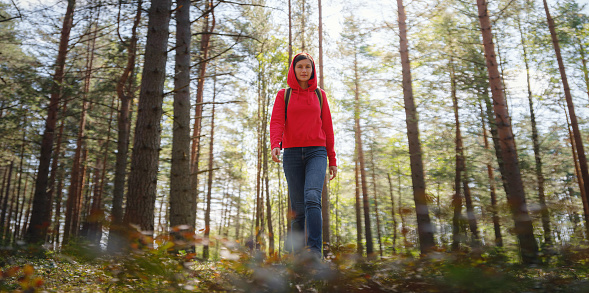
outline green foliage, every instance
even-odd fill
[[[262,251],[251,251],[235,242],[219,239],[222,244],[221,260],[213,262],[198,260],[193,253],[187,251],[173,252],[174,246],[181,243],[171,238],[156,238],[157,247],[140,246],[124,254],[116,256],[102,256],[90,261],[79,257],[60,253],[31,258],[11,256],[1,268],[0,291],[20,290],[54,292],[226,292],[443,292],[586,292],[586,285],[589,281],[587,264],[589,260],[589,248],[567,248],[562,250],[553,264],[540,266],[525,266],[511,263],[502,250],[493,249],[467,253],[434,252],[422,258],[410,256],[396,255],[378,260],[369,260],[356,256],[354,246],[336,246],[325,260],[320,260],[308,253],[267,256]],[[149,236],[138,236],[137,241],[149,241]],[[201,239],[195,238],[194,244],[199,245]]]

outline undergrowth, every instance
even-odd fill
[[[357,256],[354,246],[335,246],[323,261],[307,253],[268,256],[260,251],[253,251],[236,242],[225,239],[216,239],[222,247],[219,260],[207,261],[198,258],[191,248],[180,250],[178,241],[168,237],[160,237],[153,241],[144,235],[139,237],[142,243],[156,243],[155,246],[141,245],[115,256],[99,253],[97,249],[82,242],[74,243],[59,252],[47,251],[43,254],[33,253],[23,248],[19,250],[1,250],[0,255],[0,292],[275,292],[589,292],[589,248],[567,247],[540,265],[527,266],[514,262],[501,249],[489,248],[473,252],[456,252],[435,251],[424,257],[415,257],[410,254],[399,254],[378,259]],[[202,239],[190,242],[197,248],[205,243]]]

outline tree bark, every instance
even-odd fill
[[[15,231],[15,235],[14,238],[17,239],[22,239],[22,237],[26,231],[25,226],[26,228],[26,220],[24,220],[24,212],[25,212],[24,208],[25,204],[27,201],[28,181],[29,183],[28,177],[25,176],[24,180],[25,182],[24,187],[22,193],[22,203],[19,210],[18,223],[22,223],[22,228],[19,224],[18,229],[18,231]],[[29,169],[28,167],[27,165],[27,169]]]
[[[581,61],[582,63],[581,68],[583,73],[583,77],[585,84],[585,90],[588,96],[589,96],[589,70],[587,66],[587,62],[585,49],[581,40],[579,39],[578,38],[579,46],[579,53],[581,57]]]
[[[66,213],[66,220],[64,230],[63,244],[67,244],[71,233],[78,235],[77,230],[79,217],[72,217],[75,208],[81,204],[82,198],[82,193],[81,193],[83,181],[80,180],[80,170],[82,162],[81,159],[83,145],[85,144],[85,130],[87,119],[87,111],[89,107],[88,96],[90,88],[90,81],[92,76],[94,52],[97,30],[95,30],[93,36],[90,34],[87,35],[86,70],[84,79],[83,100],[79,123],[78,138],[77,136],[76,146],[71,173],[70,186],[68,194],[68,203]],[[93,22],[90,22],[88,31],[92,31]]]
[[[274,231],[272,219],[272,214],[270,198],[269,178],[268,153],[269,153],[268,146],[267,138],[268,136],[267,131],[268,117],[269,119],[268,110],[270,101],[268,94],[263,94],[263,101],[264,102],[263,109],[263,133],[262,149],[263,159],[263,168],[264,178],[266,193],[266,212],[268,231],[268,237],[269,241],[268,246],[268,252],[271,257],[275,254],[275,250]],[[264,86],[264,92],[266,92],[268,87]]]
[[[130,107],[133,96],[133,74],[135,66],[138,37],[137,36],[137,29],[140,23],[142,12],[142,0],[138,0],[137,5],[137,9],[131,33],[131,37],[127,47],[127,61],[125,69],[120,77],[116,87],[117,95],[120,102],[117,121],[118,125],[117,150],[115,168],[114,184],[110,227],[107,248],[108,252],[113,253],[121,250],[122,244],[121,226],[123,221],[123,202],[125,191],[130,135]]]
[[[300,33],[301,39],[301,52],[306,52],[305,39],[305,18],[306,14],[305,11],[306,1],[304,0],[300,0],[302,5],[301,6],[302,9],[300,10],[302,11],[301,16],[301,24],[300,22],[301,28],[301,35]]]
[[[63,22],[56,64],[55,72],[51,89],[51,94],[46,121],[45,122],[45,128],[41,144],[41,148],[38,171],[36,180],[34,197],[30,222],[25,238],[30,243],[39,243],[44,241],[46,236],[50,220],[48,217],[50,204],[49,204],[47,195],[48,177],[54,138],[54,133],[56,124],[62,85],[64,78],[64,71],[69,41],[73,20],[75,0],[68,0],[68,4]]]
[[[455,120],[456,129],[455,130],[455,179],[454,183],[455,191],[452,200],[453,211],[452,228],[452,234],[453,238],[452,243],[452,251],[458,251],[460,247],[462,227],[462,211],[463,199],[461,193],[462,173],[464,170],[464,158],[462,152],[462,143],[458,112],[458,108],[456,94],[456,83],[453,63],[451,62],[450,70],[451,78],[451,91]]]
[[[395,213],[395,204],[393,191],[393,187],[390,175],[390,173],[387,173],[387,177],[389,185],[389,189],[391,202],[391,213],[393,224],[393,244],[392,249],[393,253],[396,253],[396,244],[398,236],[397,231],[397,223]]]
[[[515,224],[515,233],[517,234],[521,251],[521,256],[524,263],[538,263],[538,249],[536,241],[534,237],[532,222],[529,216],[519,166],[510,119],[503,91],[494,51],[494,46],[492,38],[491,24],[487,10],[487,4],[485,0],[477,0],[477,4],[488,72],[490,85],[494,102],[495,120],[500,142],[502,157],[504,162],[505,172],[503,176],[506,180],[506,191],[513,216]]]
[[[24,215],[25,215],[25,218],[23,228],[23,234],[25,234],[29,227],[29,222],[31,214],[31,211],[33,203],[34,194],[31,194],[27,203],[27,209]],[[27,187],[25,183],[25,190],[26,188]]]
[[[357,56],[357,52],[354,52],[354,67],[355,77],[354,81],[355,85],[355,118],[355,136],[357,151],[357,156],[360,168],[360,175],[362,190],[362,197],[364,216],[364,222],[367,257],[372,258],[374,253],[371,225],[370,215],[369,196],[367,190],[364,155],[363,151],[361,126],[360,125],[360,90],[359,86],[360,82]]]
[[[24,172],[23,166],[24,160],[24,156],[26,144],[26,131],[24,131],[26,124],[27,119],[28,111],[25,111],[25,114],[23,118],[23,129],[20,152],[19,157],[19,172],[16,191],[16,196],[15,219],[15,224],[13,232],[13,239],[16,240],[20,232],[21,208],[24,204],[24,195],[21,191],[22,184]],[[22,200],[20,199],[22,194]],[[22,205],[19,203],[22,202]]]
[[[589,173],[586,156],[584,150],[584,146],[577,119],[571,94],[565,69],[560,50],[559,40],[555,28],[554,21],[550,14],[548,5],[546,0],[543,0],[544,7],[550,32],[554,49],[558,64],[562,82],[569,115],[575,143],[577,151],[578,160],[585,191],[585,201],[588,201],[587,196],[589,192]],[[589,227],[589,221],[585,224]]]
[[[176,17],[176,45],[174,91],[174,113],[173,132],[170,189],[170,226],[175,227],[186,224],[187,228],[182,230],[194,231],[195,219],[195,212],[191,210],[194,205],[191,187],[190,166],[190,112],[191,108],[190,103],[190,43],[191,39],[190,22],[190,0],[177,0]]]
[[[531,88],[529,64],[525,39],[521,25],[521,21],[518,14],[517,22],[522,46],[523,57],[526,70],[526,78],[527,90],[530,113],[530,119],[532,130],[532,138],[535,161],[536,164],[535,169],[535,173],[537,181],[538,192],[538,196],[542,221],[542,225],[544,234],[544,245],[548,246],[552,246],[550,220],[549,212],[546,203],[544,188],[544,177],[542,169],[542,163],[536,118],[534,108],[533,97]]]
[[[403,89],[409,147],[413,192],[416,209],[418,232],[421,253],[426,254],[434,248],[433,225],[431,224],[426,197],[426,189],[423,166],[421,146],[419,138],[419,132],[417,112],[413,97],[412,82],[407,35],[406,16],[403,4],[403,0],[397,0],[400,44],[400,49],[403,77]]]
[[[61,209],[63,189],[63,183],[65,176],[65,171],[61,165],[58,171],[57,177],[56,194],[55,206],[56,204],[55,211],[55,217],[54,229],[52,235],[52,242],[55,248],[59,243],[60,226],[61,224],[60,220],[61,216]],[[63,151],[60,155],[63,159]]]
[[[2,205],[2,213],[0,219],[0,229],[2,241],[5,245],[6,244],[4,241],[6,236],[8,233],[7,227],[9,227],[10,220],[6,213],[8,209],[8,205],[10,194],[10,189],[12,174],[14,163],[14,161],[11,161],[8,171],[4,178],[4,182],[5,182],[3,191],[5,195],[4,194]]]
[[[378,200],[376,184],[377,183],[375,170],[376,168],[374,160],[374,150],[371,146],[370,153],[371,157],[372,177],[373,192],[374,200],[375,212],[377,228],[377,238],[379,246],[379,254],[382,259],[383,256],[383,247],[382,243],[381,226],[378,205]]]
[[[330,206],[329,181],[329,173],[327,173],[324,179],[321,202],[322,204],[322,223],[323,255],[326,256],[329,252],[329,247],[331,242],[330,237],[331,232],[330,225]],[[318,0],[318,11],[319,21],[318,25],[319,45],[319,87],[323,89],[324,87],[324,75],[323,66],[324,62],[323,47],[323,36],[322,13],[322,7],[321,0]]]
[[[163,94],[167,56],[171,0],[153,0],[149,12],[149,18],[145,57],[145,64],[143,70],[137,120],[135,130],[133,151],[129,181],[129,190],[123,223],[134,224],[144,231],[154,232],[154,214],[157,184],[157,177],[159,158],[161,128],[160,124],[162,113]]]
[[[198,205],[198,181],[200,150],[200,145],[203,104],[203,96],[206,72],[208,61],[208,56],[210,49],[210,38],[215,27],[215,21],[213,0],[204,2],[208,5],[207,14],[204,18],[203,33],[201,37],[199,62],[198,69],[198,78],[196,94],[195,120],[194,124],[191,149],[191,187],[194,206],[191,208],[194,214],[193,216],[196,220],[196,213]]]
[[[575,168],[575,173],[581,196],[583,207],[583,213],[584,215],[586,232],[589,238],[589,202],[587,199],[583,177],[582,177],[577,154],[576,142],[573,133],[571,129],[568,112],[564,110],[567,123],[567,129],[569,133],[569,137],[571,144],[572,152]]]
[[[358,149],[356,144],[355,168],[355,202],[356,220],[357,240],[356,238],[357,244],[357,255],[362,256],[364,250],[362,240],[363,233],[362,218],[360,200],[360,186],[359,171]]]
[[[501,232],[501,228],[499,220],[497,200],[496,189],[495,183],[494,170],[492,166],[491,160],[486,162],[487,172],[489,183],[490,194],[491,202],[491,206],[492,220],[494,229],[495,241],[495,245],[498,247],[503,247],[503,240]],[[486,151],[490,150],[486,125],[485,113],[484,112],[481,104],[479,104],[481,115],[481,120],[484,144],[484,147]]]
[[[460,128],[459,109],[456,91],[456,84],[453,60],[451,59],[450,72],[451,70],[452,96],[455,119],[456,131],[456,178],[455,183],[458,197],[459,186],[462,182],[467,213],[467,218],[472,237],[472,241],[473,246],[479,246],[479,240],[478,229],[471,196],[466,168],[462,137]],[[454,242],[453,241],[453,249],[459,249]],[[452,234],[456,238],[459,232],[458,231]],[[456,218],[456,211],[457,207],[455,205],[455,211],[454,218]],[[459,217],[461,217],[461,212],[459,209]]]
[[[209,146],[208,171],[207,193],[206,200],[205,221],[205,225],[204,236],[206,240],[205,244],[203,248],[203,259],[208,261],[209,255],[209,245],[208,241],[210,232],[210,220],[212,191],[213,177],[214,173],[213,166],[214,160],[213,162],[214,142],[215,115],[215,107],[216,89],[214,89],[213,94],[211,116],[211,128]],[[216,80],[214,80],[214,84],[216,85]]]

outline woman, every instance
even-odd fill
[[[277,94],[272,113],[270,127],[271,152],[273,161],[279,162],[280,150],[284,148],[283,167],[287,181],[294,218],[292,226],[294,250],[299,250],[303,245],[300,235],[304,235],[304,224],[307,223],[307,237],[306,246],[316,255],[321,256],[322,234],[321,196],[327,163],[329,157],[329,166],[330,180],[336,176],[337,172],[336,155],[334,149],[334,138],[331,115],[325,92],[320,89],[321,100],[316,92],[317,84],[314,61],[308,53],[300,53],[294,57],[288,73],[287,84],[291,88],[288,103],[285,102],[286,89],[280,90]]]

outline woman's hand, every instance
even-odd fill
[[[272,159],[273,161],[278,163],[282,161],[279,159],[280,153],[280,148],[277,147],[271,150],[273,151],[271,151]]]
[[[330,176],[330,180],[334,179],[336,177],[337,173],[337,166],[330,166],[329,169]]]

